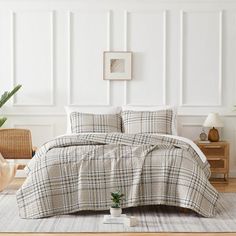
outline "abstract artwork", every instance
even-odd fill
[[[113,73],[124,73],[125,71],[125,60],[123,59],[111,59],[110,62],[110,72]]]
[[[104,80],[131,80],[132,78],[132,53],[130,52],[104,52],[104,59],[103,57],[104,63],[103,74]]]

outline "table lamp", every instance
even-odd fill
[[[219,135],[218,130],[214,127],[223,127],[223,123],[220,118],[218,113],[209,113],[205,121],[204,122],[203,126],[206,127],[210,127],[211,129],[209,131],[208,136],[208,140],[212,142],[218,142],[219,140]]]

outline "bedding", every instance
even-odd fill
[[[122,208],[146,205],[167,205],[188,208],[205,217],[212,217],[215,213],[218,194],[208,180],[210,173],[208,161],[202,159],[200,150],[190,142],[186,142],[172,135],[144,134],[102,133],[78,134],[61,136],[48,142],[40,148],[25,169],[27,173],[27,179],[16,194],[20,218],[39,218],[72,213],[84,210],[108,210],[111,204],[110,192],[118,190],[125,194],[125,198],[121,205]]]
[[[120,114],[91,114],[75,112],[72,112],[70,116],[71,120],[71,129],[72,133],[106,133],[117,132],[121,132],[121,118]]]
[[[122,119],[122,131],[125,133],[133,134],[140,133],[149,133],[170,134],[174,134],[172,133],[173,119],[173,110],[171,109],[164,109],[166,110],[150,111],[132,111],[128,110],[121,113]]]
[[[70,114],[73,112],[87,113],[92,114],[119,114],[121,111],[121,107],[110,106],[108,107],[97,107],[99,106],[93,107],[78,107],[74,106],[70,107],[71,106],[65,106],[65,108],[67,119],[67,129],[66,134],[71,134],[71,123]]]
[[[177,128],[177,107],[173,106],[138,106],[126,105],[121,107],[122,111],[145,111],[154,112],[162,110],[172,110],[172,115],[171,134],[174,135],[178,135]]]

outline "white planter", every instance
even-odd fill
[[[116,217],[120,217],[122,212],[122,209],[120,208],[112,208],[111,206],[110,211],[111,216]]]

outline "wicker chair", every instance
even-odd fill
[[[7,159],[31,159],[34,154],[35,150],[35,147],[33,150],[32,143],[31,134],[30,130],[24,129],[0,129],[0,152],[6,160]],[[26,166],[23,164],[19,164],[17,169],[22,169]]]

